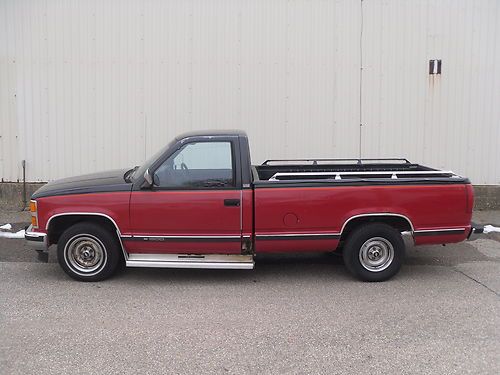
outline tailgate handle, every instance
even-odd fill
[[[236,206],[236,207],[240,206],[240,200],[238,199],[224,199],[224,205],[227,206]]]

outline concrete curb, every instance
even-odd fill
[[[23,205],[23,183],[7,182],[2,182],[0,185],[0,205],[11,208],[21,209]],[[26,194],[27,206],[29,206],[29,200],[32,194],[39,188],[46,183],[26,183]]]
[[[500,209],[500,185],[474,185],[475,199],[475,210],[496,210]]]

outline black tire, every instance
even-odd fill
[[[93,282],[103,280],[113,275],[121,258],[121,254],[118,241],[114,235],[104,227],[91,223],[84,222],[75,224],[63,232],[58,242],[57,249],[57,253],[58,261],[63,270],[71,277],[76,280]]]
[[[355,276],[363,281],[375,282],[387,280],[396,275],[401,267],[405,254],[405,245],[400,232],[394,228],[386,224],[378,223],[364,225],[355,229],[347,238],[343,253],[344,262],[348,270]]]

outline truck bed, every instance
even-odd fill
[[[463,241],[469,232],[473,193],[468,179],[449,171],[444,171],[413,163],[405,159],[387,159],[383,160],[365,159],[320,159],[316,160],[269,160],[253,169],[256,249],[260,252],[292,251],[307,251],[313,249],[320,251],[328,251],[334,242],[336,249],[342,235],[349,231],[346,223],[359,217],[368,222],[382,216],[390,216],[391,224],[398,227],[401,232],[412,231],[416,245],[425,244],[448,243]]]
[[[464,178],[450,171],[444,171],[413,163],[405,159],[327,159],[285,160],[267,160],[262,165],[254,166],[253,171],[254,182],[258,184],[269,182],[277,183],[306,182],[354,182],[358,181],[383,182],[395,182],[394,180],[401,182],[421,181],[438,182],[464,182]]]

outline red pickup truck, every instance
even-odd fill
[[[255,254],[279,252],[341,252],[346,266],[353,275],[364,281],[383,281],[395,275],[401,267],[405,252],[405,237],[416,245],[461,242],[482,229],[471,225],[473,190],[469,180],[452,172],[433,169],[401,159],[351,159],[269,160],[258,166],[251,166],[248,138],[242,131],[191,132],[175,139],[139,167],[63,179],[46,184],[33,194],[31,202],[32,225],[26,230],[25,239],[39,251],[46,251],[49,245],[57,244],[58,261],[65,272],[74,279],[85,281],[99,281],[111,276],[120,263],[132,267],[253,269]]]

